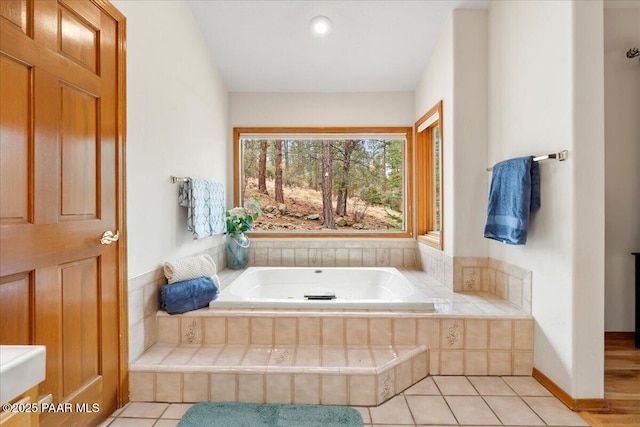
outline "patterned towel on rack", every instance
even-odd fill
[[[187,208],[187,230],[193,232],[195,239],[221,234],[225,232],[225,214],[224,191],[222,184],[202,179],[190,178],[187,182],[181,183],[179,194],[179,205]]]

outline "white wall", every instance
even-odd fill
[[[482,236],[486,211],[487,185],[487,42],[487,10],[456,9],[442,33],[416,91],[416,120],[440,100],[443,100],[443,131],[444,193],[452,197],[444,197],[444,253],[449,256],[486,256],[487,246]]]
[[[227,133],[228,95],[186,1],[127,1],[113,0],[113,4],[127,17],[127,179],[128,273],[129,279],[155,269],[165,261],[204,251],[218,243],[219,236],[193,241],[192,234],[186,231],[186,209],[177,206],[178,185],[170,183],[170,175],[199,177],[225,182],[227,175],[227,156],[230,138]]]
[[[605,266],[605,331],[634,331],[634,259],[629,253],[640,250],[640,168],[637,163],[640,158],[640,75],[640,60],[626,58],[625,52],[632,47],[640,48],[640,2],[635,2],[635,9],[630,2],[623,8],[604,8],[605,137],[605,187],[606,191]]]
[[[415,122],[441,100],[443,104],[442,119],[442,134],[443,186],[443,195],[453,194],[454,188],[454,166],[453,143],[455,139],[454,116],[454,22],[453,15],[444,27],[442,32],[429,60],[426,68],[415,92]],[[444,197],[443,212],[444,241],[443,246],[444,253],[450,257],[453,257],[454,213],[454,197]]]
[[[229,131],[231,135],[234,127],[340,127],[393,126],[412,127],[414,120],[414,92],[338,93],[233,93],[229,93]],[[230,167],[227,177],[229,183],[233,182],[233,171]],[[229,165],[233,162],[233,153],[229,151],[227,158]],[[232,193],[227,190],[227,196],[232,198]]]
[[[487,255],[487,242],[483,235],[484,225],[486,217],[488,172],[486,170],[488,164],[487,153],[488,114],[487,110],[488,74],[488,14],[486,10],[466,10],[458,9],[453,12],[454,28],[454,141],[454,187],[453,256],[458,257],[475,257]]]
[[[534,366],[575,398],[598,398],[603,396],[603,359],[604,203],[603,121],[602,2],[573,2],[519,1],[521,2],[491,2],[489,15],[489,163],[522,155],[554,153],[568,148],[570,159],[562,163],[551,161],[540,163],[542,207],[531,219],[528,242],[525,246],[511,246],[489,241],[489,256],[531,270],[533,274],[533,314],[536,320]]]
[[[279,127],[364,126],[412,126],[414,113],[414,92],[386,92],[368,93],[229,93],[229,119],[231,127]]]

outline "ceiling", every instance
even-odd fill
[[[224,1],[188,0],[229,92],[356,92],[411,91],[415,89],[441,32],[455,8],[487,8],[486,0],[342,1]],[[309,20],[316,15],[325,15],[333,21],[333,33],[321,38],[313,36],[309,30]]]

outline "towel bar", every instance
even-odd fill
[[[556,159],[559,161],[563,161],[567,159],[568,155],[568,150],[564,150],[558,153],[553,153],[546,155],[534,157],[533,160],[534,161],[538,162],[539,161],[551,159]],[[490,167],[486,169],[488,171],[492,171],[494,167]]]
[[[180,182],[188,182],[189,180],[189,178],[187,177],[181,177],[171,176],[170,179],[171,179],[171,183],[175,183],[173,184]]]

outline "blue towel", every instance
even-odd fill
[[[195,240],[205,237],[224,233],[226,222],[225,213],[224,190],[222,184],[202,179],[194,178],[190,178],[187,182],[181,183],[179,197],[179,205],[187,208],[187,230],[193,232]]]
[[[200,277],[200,278],[184,281],[162,286],[160,292],[160,306],[170,314],[178,314],[194,310],[205,307],[218,296],[218,288],[211,277]]]
[[[484,233],[484,237],[515,245],[525,245],[527,238],[530,212],[536,211],[541,206],[540,195],[540,181],[538,163],[532,161],[533,157],[529,156],[507,160],[494,165],[490,190],[487,217]]]

